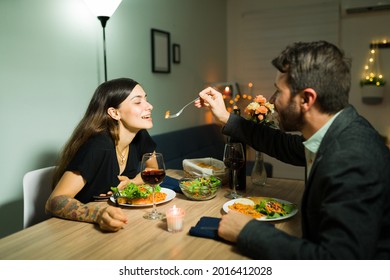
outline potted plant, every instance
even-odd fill
[[[370,104],[370,105],[377,104],[381,103],[383,99],[384,95],[384,87],[386,83],[382,75],[375,76],[372,72],[371,74],[367,76],[359,82],[362,89],[362,99],[363,103]]]
[[[363,75],[361,80],[360,85],[362,89],[362,99],[363,103],[370,104],[378,104],[382,102],[384,95],[384,89],[385,81],[383,76],[380,71],[378,55],[378,50],[375,45],[370,50],[367,63],[364,67]]]

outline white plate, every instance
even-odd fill
[[[166,193],[167,195],[165,199],[165,200],[155,203],[157,204],[155,205],[165,203],[173,199],[176,195],[176,194],[173,190],[166,188],[161,188],[161,192]],[[136,205],[123,203],[119,203],[119,205],[123,206],[136,207],[144,207],[151,206],[154,204],[144,204]],[[115,203],[115,200],[113,196],[111,196],[110,199],[111,202]]]
[[[296,204],[284,200],[273,198],[268,198],[265,197],[260,199],[273,199],[283,204],[291,204],[295,207],[294,208],[291,213],[290,213],[285,216],[275,218],[271,218],[263,217],[257,219],[257,220],[264,221],[274,221],[287,219],[293,216],[298,213],[298,208]],[[229,206],[234,204],[235,203],[254,205],[256,203],[249,198],[236,198],[238,199],[234,199],[227,202],[223,205],[223,210],[227,213],[230,211]]]

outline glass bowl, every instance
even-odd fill
[[[180,187],[182,191],[186,197],[192,200],[202,201],[211,199],[215,197],[222,184],[222,180],[218,177],[212,176],[208,176],[210,177],[205,177],[183,178],[179,181]]]

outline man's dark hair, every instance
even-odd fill
[[[348,99],[351,82],[351,78],[350,71],[351,61],[345,57],[344,52],[331,43],[324,41],[318,41],[309,43],[301,42],[296,43],[286,47],[279,56],[272,60],[272,64],[281,72],[287,74],[287,80],[293,97],[299,92],[307,88],[311,88],[315,90],[317,94],[317,102],[322,112],[334,114],[348,105]]]

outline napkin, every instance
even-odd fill
[[[182,193],[182,192],[179,185],[179,180],[169,176],[165,176],[165,177],[162,183],[160,183],[160,185],[161,187],[170,189],[176,192],[177,193]]]
[[[221,219],[220,218],[203,216],[205,217],[201,217],[195,227],[191,227],[190,231],[189,232],[190,235],[218,240],[221,238],[218,235],[218,229],[219,223]]]

